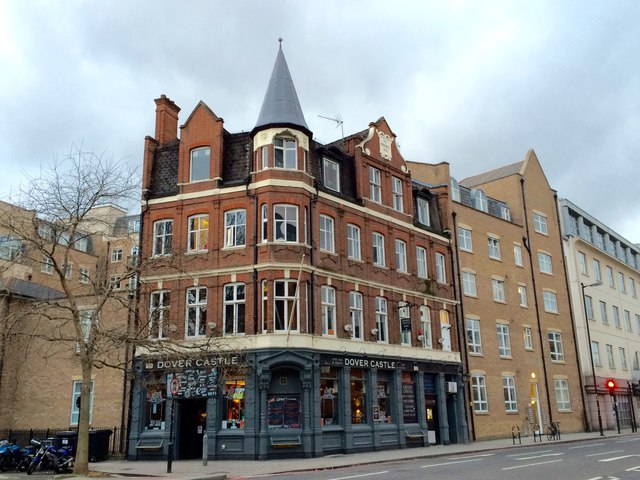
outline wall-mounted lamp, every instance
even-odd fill
[[[371,334],[375,336],[376,335],[377,335],[379,331],[378,328],[374,328],[371,330]]]
[[[348,332],[352,331],[352,325],[348,324],[347,324],[344,326],[344,330]]]
[[[217,325],[217,323],[215,322],[208,322],[208,325],[210,329],[215,329]]]
[[[421,341],[424,339],[424,335],[420,334],[417,337],[418,340]]]

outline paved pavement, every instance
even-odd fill
[[[144,479],[159,478],[170,480],[175,479],[202,480],[239,480],[262,475],[290,472],[337,468],[365,464],[370,464],[409,459],[427,458],[508,448],[523,448],[562,443],[592,440],[601,438],[598,432],[562,434],[562,440],[548,441],[546,436],[534,443],[533,437],[523,437],[520,444],[513,445],[511,438],[445,446],[437,445],[426,447],[361,453],[313,458],[262,461],[242,460],[209,460],[204,467],[202,460],[173,461],[171,474],[167,473],[167,461],[132,461],[110,460],[102,462],[90,463],[91,475],[87,477],[73,477],[74,479],[87,478],[94,479],[101,476]],[[605,436],[610,437],[622,436],[613,431],[606,431]],[[638,435],[626,430],[621,435]]]

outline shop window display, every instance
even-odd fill
[[[224,413],[221,427],[224,429],[240,429],[244,428],[245,418],[245,380],[229,380],[225,382],[224,395]]]
[[[377,404],[374,404],[374,410],[373,412],[374,422],[387,423],[391,423],[392,421],[390,407],[391,402],[389,396],[390,389],[389,388],[389,375],[384,372],[378,372],[378,379],[376,392],[377,396]]]
[[[166,386],[163,384],[155,384],[147,386],[147,398],[146,421],[146,430],[163,429],[164,427],[164,421],[166,401]]]
[[[338,406],[338,373],[336,367],[321,366],[320,385],[321,424],[322,425],[331,425],[339,423]]]
[[[413,374],[409,372],[402,372],[402,396],[403,418],[404,423],[418,423],[416,406],[417,402],[416,395],[416,387]]]
[[[363,424],[367,423],[366,412],[366,382],[365,371],[361,369],[351,369],[350,385],[351,411],[353,425],[354,424]]]

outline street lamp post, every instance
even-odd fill
[[[588,315],[585,294],[585,289],[589,287],[594,287],[602,285],[602,282],[598,281],[587,285],[580,283],[585,317],[585,322],[588,340],[588,346],[593,380],[597,411],[598,420],[600,436],[604,436],[598,393],[597,381],[596,376],[594,362]]]

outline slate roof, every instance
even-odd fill
[[[304,117],[290,73],[280,44],[279,49],[271,76],[255,128],[262,127],[274,124],[280,124],[300,126],[307,130],[309,130]]]
[[[478,175],[466,178],[458,182],[461,185],[468,188],[473,188],[480,185],[503,178],[519,173],[524,162],[520,161],[515,163],[498,168]]]
[[[15,278],[11,278],[7,279],[0,279],[0,293],[7,293],[18,296],[38,300],[55,300],[64,298],[64,294],[57,290],[35,283]]]
[[[223,166],[222,177],[224,185],[231,185],[245,183],[250,173],[252,153],[251,136],[249,133],[244,133],[231,134],[225,131],[224,134],[223,159]]]

